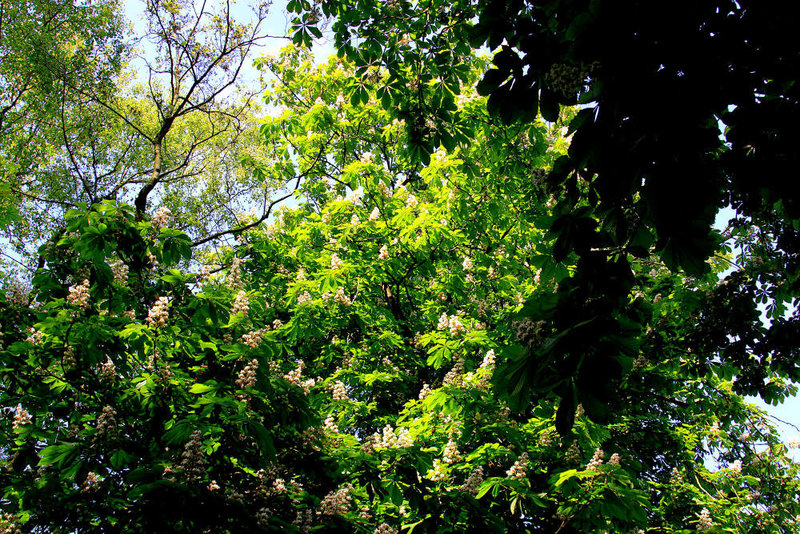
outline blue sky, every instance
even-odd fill
[[[800,438],[800,397],[795,396],[789,398],[783,403],[777,406],[769,405],[765,403],[758,397],[747,397],[748,400],[765,411],[772,416],[773,422],[780,432],[784,443],[793,437]],[[717,215],[715,226],[718,230],[723,230],[728,222],[736,213],[730,208],[723,208]],[[800,461],[800,449],[795,449],[790,451],[796,461]],[[764,311],[764,305],[760,306],[763,315]],[[762,315],[762,320],[766,321],[766,317]]]

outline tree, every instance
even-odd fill
[[[51,195],[53,203],[66,201],[57,182],[52,179],[52,161],[67,156],[54,149],[53,142],[60,135],[59,118],[75,114],[80,104],[70,93],[72,88],[107,98],[111,92],[127,49],[122,39],[122,24],[111,3],[99,1],[82,5],[57,1],[5,2],[0,3],[0,85],[2,92],[0,99],[0,197],[2,204],[0,215],[4,238],[20,246],[32,233],[19,221],[32,215],[24,209],[22,195],[26,191],[30,203],[40,202],[42,196]],[[42,217],[38,213],[29,224],[30,229],[43,224]],[[45,224],[43,235],[49,236],[53,226]],[[48,168],[33,179],[33,174],[42,166]],[[6,232],[7,225],[15,230]]]
[[[190,236],[173,228],[164,213],[151,219],[138,217],[135,207],[110,200],[68,213],[68,231],[42,250],[47,262],[35,277],[36,307],[1,296],[2,327],[0,403],[5,411],[1,444],[4,529],[38,531],[308,532],[489,531],[569,532],[690,531],[797,531],[799,472],[765,415],[732,390],[731,367],[716,361],[717,373],[692,373],[708,356],[694,338],[704,292],[716,290],[716,276],[693,277],[670,271],[658,257],[632,260],[638,283],[631,295],[630,313],[650,317],[650,328],[624,360],[625,377],[603,425],[586,416],[598,406],[584,403],[568,433],[558,434],[557,392],[515,414],[503,400],[495,366],[550,337],[549,324],[530,321],[532,305],[549,310],[577,267],[574,255],[557,263],[549,252],[556,238],[547,230],[558,211],[555,202],[529,203],[540,190],[521,170],[549,167],[567,149],[559,127],[540,120],[506,126],[486,113],[486,100],[466,89],[453,114],[473,127],[474,142],[434,154],[427,166],[409,156],[407,127],[379,104],[377,93],[368,91],[364,104],[346,100],[352,66],[334,59],[317,68],[304,50],[292,47],[261,65],[277,74],[269,99],[286,107],[263,126],[264,141],[284,155],[279,164],[301,184],[297,207],[282,210],[271,224],[251,224],[234,247],[219,247],[221,263],[195,273]],[[795,388],[770,373],[776,394],[789,394]],[[486,63],[475,59],[466,77],[476,81]],[[596,391],[605,384],[589,383],[581,390]],[[718,468],[706,467],[711,454]]]
[[[236,17],[229,2],[217,6],[155,1],[146,3],[147,28],[143,35],[122,37],[121,22],[113,6],[93,1],[86,5],[48,4],[7,9],[32,9],[36,18],[9,14],[13,23],[4,27],[8,53],[3,67],[10,90],[2,124],[8,134],[4,150],[8,171],[3,174],[4,199],[10,204],[3,232],[17,254],[35,264],[37,247],[64,226],[65,211],[109,199],[131,202],[143,217],[151,203],[170,210],[178,226],[198,241],[221,237],[238,226],[239,212],[249,212],[260,196],[267,201],[276,186],[267,146],[260,142],[258,118],[260,112],[253,100],[262,87],[245,88],[239,85],[241,71],[251,60],[251,50],[266,38],[262,26],[268,6],[255,5],[251,21]],[[39,63],[23,64],[32,47],[46,56]],[[31,43],[25,36],[39,23],[42,42]],[[140,58],[134,55],[137,46],[146,51]]]
[[[798,316],[784,317],[788,304],[799,295],[798,236],[800,217],[789,179],[797,165],[793,123],[800,114],[795,72],[800,68],[800,52],[790,26],[796,12],[757,2],[672,3],[581,1],[526,2],[522,0],[372,3],[333,0],[320,3],[296,2],[291,4],[307,26],[324,15],[337,18],[333,27],[339,52],[355,64],[363,80],[354,84],[354,99],[375,69],[384,66],[390,75],[377,86],[385,106],[399,117],[408,117],[410,155],[422,162],[441,144],[448,148],[471,137],[454,112],[453,101],[463,82],[463,63],[471,47],[487,46],[494,51],[493,64],[477,86],[492,114],[507,123],[532,121],[539,112],[546,121],[557,122],[565,105],[583,107],[569,122],[570,149],[541,176],[537,171],[526,174],[557,196],[557,215],[550,224],[555,260],[579,257],[569,282],[561,284],[553,310],[541,310],[533,302],[531,320],[546,321],[554,337],[504,370],[510,390],[527,390],[535,401],[554,382],[562,389],[565,426],[574,407],[571,396],[598,401],[598,418],[611,397],[576,386],[592,379],[600,368],[608,382],[618,382],[627,349],[648,324],[629,325],[628,293],[640,284],[633,262],[655,255],[671,269],[699,277],[708,271],[707,259],[727,251],[722,235],[712,227],[717,210],[729,204],[738,212],[727,233],[752,245],[752,232],[769,259],[754,265],[749,255],[709,302],[724,300],[738,311],[726,319],[722,307],[703,306],[704,350],[736,368],[735,391],[772,398],[766,376],[774,372],[793,380],[800,379],[797,346],[785,341],[798,332]],[[771,326],[761,327],[757,304],[767,304]],[[584,366],[584,354],[592,354],[597,363]]]

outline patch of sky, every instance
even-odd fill
[[[789,453],[795,461],[800,461],[800,451],[795,444],[800,440],[800,397],[795,395],[787,397],[782,403],[774,406],[766,403],[759,397],[747,397],[747,401],[755,405],[768,414],[779,431],[782,441],[786,444],[796,446],[790,448]],[[717,214],[714,227],[722,233],[730,221],[736,217],[736,211],[730,205],[720,210]],[[770,324],[770,320],[767,314],[768,303],[759,304],[762,324],[767,328]],[[793,313],[797,302],[793,301],[785,313],[787,317]],[[720,274],[721,280],[736,268],[732,265],[725,271]],[[743,254],[741,250],[733,250],[734,261]]]

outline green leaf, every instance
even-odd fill
[[[210,391],[216,391],[219,387],[219,385],[215,383],[214,384],[208,383],[204,384],[196,383],[189,388],[189,393],[198,394],[202,394],[206,393]]]
[[[137,457],[120,449],[113,454],[110,461],[113,468],[117,470],[124,468],[131,464]]]
[[[569,469],[558,474],[554,482],[550,482],[557,488],[559,487],[567,481],[578,476],[578,471],[575,469]]]
[[[60,467],[77,456],[79,449],[77,443],[72,443],[64,442],[64,443],[48,446],[39,453],[40,459],[37,466],[45,466],[56,465]]]

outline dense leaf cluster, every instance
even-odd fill
[[[346,98],[351,66],[334,61],[316,67],[304,51],[294,48],[263,62],[278,78],[268,98],[284,107],[262,126],[264,138],[282,157],[274,164],[302,178],[299,199],[268,224],[252,224],[233,247],[195,254],[186,235],[172,228],[168,213],[137,219],[134,208],[110,200],[70,212],[68,226],[40,251],[45,261],[35,278],[34,304],[7,290],[1,293],[0,404],[6,416],[0,425],[0,523],[6,531],[187,532],[465,532],[796,531],[799,472],[766,416],[733,391],[731,367],[714,355],[718,341],[696,338],[698,320],[711,324],[731,297],[713,274],[695,278],[672,272],[658,257],[627,258],[635,284],[607,270],[608,282],[621,284],[611,313],[595,318],[604,305],[575,282],[582,256],[550,254],[560,235],[551,229],[560,215],[555,201],[531,204],[532,196],[547,194],[521,170],[548,168],[567,148],[559,127],[540,122],[506,126],[487,114],[485,100],[468,90],[455,111],[474,127],[474,142],[434,153],[424,166],[407,150],[408,129],[379,104],[376,92],[356,104]],[[520,355],[570,350],[588,335],[625,350],[615,369],[602,366],[591,350],[563,364],[594,370],[573,382],[547,382],[563,370]],[[532,405],[521,392],[531,384],[512,369],[539,381],[541,402]],[[795,391],[768,367],[776,398]],[[570,298],[575,317],[566,316],[556,304]],[[614,385],[613,404],[600,401]]]
[[[556,383],[567,413],[573,410],[576,397],[595,408],[589,414],[602,420],[621,367],[635,344],[637,332],[648,325],[646,316],[629,308],[628,292],[642,283],[632,262],[656,257],[673,270],[700,277],[710,270],[706,261],[719,251],[723,239],[713,225],[718,209],[730,205],[738,214],[731,227],[737,233],[759,228],[762,264],[748,267],[726,287],[737,292],[726,299],[738,319],[712,318],[713,310],[705,310],[703,349],[736,369],[736,390],[775,399],[766,376],[773,372],[797,381],[797,347],[788,341],[798,326],[798,316],[782,317],[788,303],[798,295],[800,217],[791,179],[798,165],[794,123],[800,114],[796,73],[800,67],[800,52],[791,26],[798,13],[763,2],[680,2],[667,5],[636,1],[570,0],[478,0],[375,3],[351,0],[323,0],[320,14],[337,19],[333,26],[339,53],[355,63],[364,83],[372,83],[384,97],[382,105],[407,121],[410,156],[424,163],[413,147],[424,153],[472,137],[451,104],[459,93],[469,49],[487,46],[493,51],[492,67],[483,74],[476,90],[487,97],[487,110],[506,124],[525,124],[537,118],[568,125],[569,150],[544,170],[519,169],[520,174],[558,197],[554,215],[545,227],[555,239],[551,252],[556,262],[571,257],[577,266],[546,311],[537,302],[529,318],[552,325],[550,342],[541,350],[533,350],[509,370],[517,391],[538,398]],[[773,322],[765,333],[754,315],[757,303],[770,305]],[[298,0],[289,9],[319,19],[319,7]],[[604,391],[584,386],[600,371],[608,383]],[[378,68],[387,68],[387,77],[375,85],[365,73]],[[564,117],[565,105],[581,107],[575,115]],[[541,203],[541,196],[530,195],[529,202]],[[440,131],[456,132],[451,141]],[[417,126],[430,119],[428,130]],[[565,414],[562,429],[570,427]],[[727,338],[741,338],[732,346]]]

